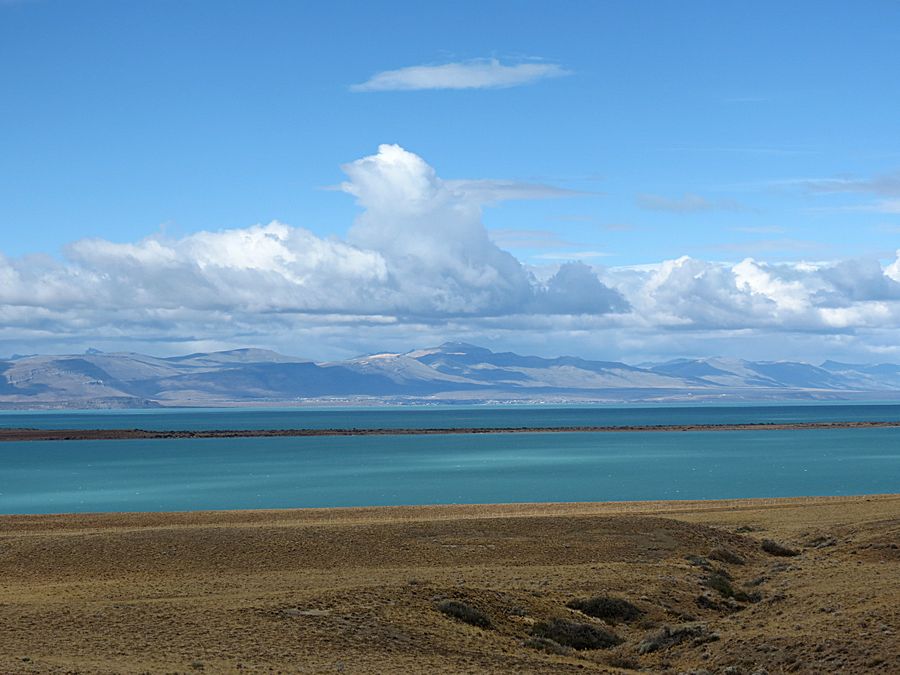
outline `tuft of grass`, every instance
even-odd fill
[[[666,625],[658,631],[647,636],[638,646],[638,651],[641,655],[669,648],[690,640],[693,644],[698,645],[720,639],[718,634],[710,632],[704,624],[695,624],[672,628]]]
[[[705,584],[710,588],[716,591],[724,597],[729,598],[744,602],[750,601],[750,597],[744,592],[739,590],[735,590],[730,581],[725,575],[717,573],[713,573],[706,579]]]
[[[709,552],[707,557],[710,559],[725,563],[739,565],[744,565],[745,561],[742,557],[724,547],[718,547]]]
[[[628,670],[640,670],[641,666],[638,660],[631,657],[618,654],[612,654],[605,658],[606,665],[616,668]]]
[[[746,601],[753,603],[757,603],[761,602],[763,595],[758,591],[752,591],[746,594]],[[741,599],[739,596],[737,599]]]
[[[705,581],[706,586],[717,592],[724,597],[733,597],[735,592],[729,580],[724,575],[713,573]]]
[[[701,556],[695,555],[689,555],[684,558],[692,565],[707,570],[713,569],[711,563],[705,558]]]
[[[615,646],[623,642],[622,638],[612,632],[592,624],[572,621],[565,619],[554,619],[535,624],[531,630],[533,637],[549,639],[559,644],[576,650],[603,649]]]
[[[553,640],[548,638],[538,637],[531,637],[522,642],[523,646],[527,647],[548,653],[560,655],[567,655],[572,653],[572,648],[564,646]]]
[[[460,601],[447,599],[442,601],[437,605],[437,609],[445,615],[462,622],[476,627],[488,629],[492,628],[492,623],[489,617],[484,613],[477,609]]]
[[[764,539],[761,545],[762,550],[774,556],[787,557],[791,557],[799,555],[799,552],[793,549],[789,548],[769,539]]]
[[[627,600],[606,596],[595,596],[587,599],[576,599],[567,603],[567,607],[580,611],[586,615],[601,619],[612,624],[636,620],[643,614],[642,610]]]

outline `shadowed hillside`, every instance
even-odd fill
[[[318,363],[265,350],[246,349],[163,358],[131,353],[105,353],[93,350],[81,355],[27,356],[0,362],[0,407],[141,407],[165,405],[218,405],[256,403],[282,404],[318,400],[416,402],[550,401],[557,402],[679,401],[722,400],[900,398],[900,366],[885,364],[871,366],[827,362],[819,366],[789,362],[755,362],[723,359],[681,360],[637,366],[616,362],[587,360],[574,357],[545,358],[493,351],[465,343],[446,343],[438,347],[399,353],[379,353],[333,363]]]

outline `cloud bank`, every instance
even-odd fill
[[[564,76],[571,74],[558,64],[534,62],[506,65],[495,59],[477,59],[461,62],[456,62],[437,65],[420,65],[385,71],[377,73],[364,83],[352,85],[349,89],[356,92],[401,91],[450,89],[482,89],[507,88],[535,83],[540,80]]]
[[[141,344],[190,344],[195,348],[251,344],[316,355],[318,342],[341,343],[347,350],[360,351],[397,344],[418,345],[452,336],[489,337],[517,345],[542,344],[557,352],[585,352],[584,344],[617,356],[721,350],[723,341],[747,338],[765,345],[773,357],[789,340],[817,340],[821,349],[838,344],[838,352],[894,354],[900,319],[900,256],[885,265],[874,259],[815,262],[769,263],[751,258],[729,263],[682,257],[638,267],[604,268],[573,260],[543,267],[528,267],[492,240],[481,219],[484,206],[508,199],[563,197],[567,192],[547,186],[499,181],[444,181],[422,158],[395,145],[382,145],[376,154],[347,164],[341,190],[356,199],[361,211],[345,238],[322,237],[305,228],[275,222],[236,229],[199,232],[177,239],[155,236],[127,244],[88,238],[69,244],[61,261],[48,256],[0,257],[0,344],[12,351],[47,349],[40,345]]]

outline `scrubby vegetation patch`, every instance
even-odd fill
[[[488,629],[492,627],[492,623],[489,617],[478,609],[458,600],[447,599],[438,603],[437,609],[447,616],[476,627]]]
[[[708,576],[705,581],[705,585],[711,589],[716,591],[722,596],[726,598],[733,598],[738,601],[745,602],[751,601],[749,595],[743,591],[734,589],[729,579],[725,574],[717,573],[713,573]]]
[[[548,653],[560,655],[567,655],[573,652],[572,648],[564,646],[553,640],[548,638],[534,636],[525,640],[522,644],[527,647]]]
[[[658,631],[647,636],[638,646],[638,654],[645,654],[665,649],[689,641],[694,645],[698,645],[714,641],[719,639],[719,635],[710,631],[703,623],[672,628],[666,625]]]
[[[707,577],[705,583],[707,587],[718,592],[718,593],[724,597],[734,597],[735,592],[728,578],[722,574],[714,573]]]
[[[698,567],[707,570],[712,570],[712,565],[709,560],[701,556],[695,555],[689,555],[684,558],[693,566]]]
[[[740,565],[744,565],[745,561],[743,558],[727,548],[722,547],[718,547],[709,552],[707,557],[710,559],[729,564]]]
[[[639,670],[641,666],[638,660],[629,656],[618,654],[610,654],[605,660],[606,665],[616,668],[628,670]]]
[[[580,611],[586,615],[601,619],[613,624],[632,621],[637,619],[643,614],[642,610],[627,600],[602,595],[584,599],[576,599],[569,602],[566,607]]]
[[[558,618],[538,623],[532,627],[532,636],[551,640],[559,644],[576,650],[605,649],[618,645],[623,641],[618,635],[593,624],[573,621]]]
[[[774,556],[787,557],[791,557],[799,555],[799,552],[793,549],[789,548],[769,539],[764,539],[761,545],[762,550]]]

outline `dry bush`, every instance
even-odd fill
[[[745,561],[742,557],[724,547],[718,547],[709,552],[707,557],[710,559],[725,563],[739,565],[744,565]]]
[[[548,638],[538,637],[532,637],[525,640],[522,644],[527,647],[548,653],[560,655],[567,655],[572,653],[572,648],[564,646],[553,640]]]
[[[460,601],[447,599],[442,601],[437,605],[437,609],[445,615],[473,626],[481,628],[492,628],[492,623],[489,617],[479,610]]]
[[[669,648],[690,640],[695,646],[720,639],[718,634],[710,632],[706,626],[701,624],[673,627],[665,626],[660,630],[647,636],[638,646],[638,654],[645,654]]]
[[[567,607],[578,610],[587,615],[615,624],[619,622],[628,622],[639,618],[644,613],[641,609],[626,600],[607,596],[597,596],[585,599],[576,599],[567,603]]]
[[[774,556],[787,557],[791,557],[799,555],[799,552],[793,549],[789,548],[769,539],[764,539],[761,545],[762,550]]]
[[[554,619],[536,624],[532,627],[532,636],[548,639],[562,645],[576,650],[599,649],[604,649],[620,644],[623,640],[614,633],[592,624],[572,621],[565,619]]]

